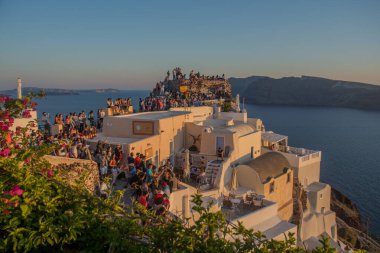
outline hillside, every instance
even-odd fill
[[[120,90],[111,88],[101,89],[82,89],[78,90],[54,88],[49,88],[29,87],[24,87],[23,86],[22,91],[24,95],[28,94],[30,92],[38,92],[42,90],[46,93],[46,95],[52,96],[69,95],[78,95],[81,93],[89,93],[93,92],[98,93],[108,93],[112,92],[113,93],[120,92]],[[6,90],[0,91],[0,94],[14,96],[18,93],[16,89],[9,89],[11,90]]]
[[[63,89],[53,88],[48,88],[28,87],[23,87],[22,90],[23,95],[26,95],[31,92],[35,92],[36,93],[41,91],[42,90],[44,91],[46,95],[54,96],[61,95],[79,95],[79,92],[74,90]],[[0,91],[1,94],[7,95],[14,96],[17,94],[17,90],[15,89],[10,89],[12,90],[8,90]]]
[[[277,79],[268,77],[258,76],[253,76],[245,78],[229,78],[232,85],[232,89],[234,96],[238,93],[245,98],[246,103],[274,105],[290,105],[313,106],[323,106],[344,107],[375,110],[380,110],[380,86],[362,83],[334,80],[316,77],[305,76],[297,77],[286,77]]]

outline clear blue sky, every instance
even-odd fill
[[[166,71],[180,65],[187,73],[193,68],[207,74],[225,74],[229,77],[243,77],[253,75],[266,75],[274,77],[307,75],[380,84],[380,0],[352,1],[348,0],[240,1],[205,0],[193,1],[153,1],[41,0],[0,0],[0,88],[15,88],[17,76],[21,76],[25,84],[42,87],[83,88],[98,88],[109,87],[127,89],[149,88],[164,77]]]

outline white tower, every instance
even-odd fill
[[[22,98],[22,83],[21,78],[18,78],[17,94],[17,98],[20,99]]]

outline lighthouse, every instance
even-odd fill
[[[21,78],[18,78],[17,93],[17,98],[20,99],[22,98],[22,83]]]

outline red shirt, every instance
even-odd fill
[[[136,157],[134,161],[135,166],[138,167],[140,166],[141,161],[140,157]]]
[[[165,198],[163,202],[163,205],[168,209],[170,207],[170,203],[169,199]]]
[[[146,208],[148,207],[148,203],[146,199],[146,196],[140,196],[138,202]]]
[[[157,201],[158,199],[163,197],[163,194],[159,193],[157,193],[154,197],[154,203],[157,204]]]

